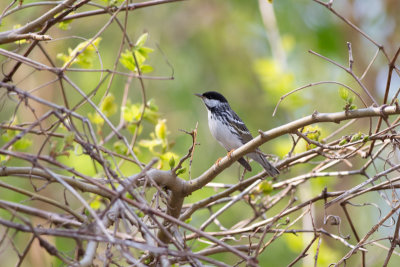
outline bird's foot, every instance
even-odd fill
[[[216,166],[218,167],[219,166],[220,162],[222,159],[223,158],[218,158],[215,163]]]
[[[231,154],[236,150],[233,149],[231,150],[227,153],[227,156],[230,160],[232,158]]]

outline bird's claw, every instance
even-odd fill
[[[230,150],[227,154],[227,156],[230,160],[232,157],[231,155],[234,151],[234,149]]]
[[[223,158],[218,158],[215,163],[216,166],[219,166],[220,162],[222,159]]]

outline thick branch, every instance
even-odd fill
[[[188,195],[204,186],[213,179],[220,173],[241,157],[254,150],[266,142],[282,135],[294,132],[303,127],[320,122],[330,122],[339,123],[342,121],[358,118],[363,118],[385,116],[397,114],[400,114],[400,110],[395,106],[382,106],[380,107],[371,107],[367,108],[333,113],[319,113],[316,111],[311,115],[286,124],[262,133],[262,134],[256,137],[230,154],[230,157],[225,157],[220,160],[218,165],[214,165],[197,178],[186,183],[184,194]]]
[[[66,8],[70,7],[77,0],[65,0],[64,2],[58,5],[47,12],[38,18],[17,29],[8,31],[1,33],[0,34],[0,44],[10,43],[11,42],[22,39],[25,39],[23,34],[26,34],[36,30],[36,28],[40,27],[50,20],[54,18],[54,16],[62,11]]]

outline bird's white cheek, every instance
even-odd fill
[[[209,108],[213,108],[220,104],[220,101],[213,99],[209,99],[205,98],[204,101],[207,107]]]

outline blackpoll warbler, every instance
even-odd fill
[[[206,106],[208,111],[208,122],[211,133],[216,140],[228,151],[231,151],[238,148],[253,139],[253,137],[244,123],[239,117],[231,108],[228,102],[224,96],[217,92],[211,91],[201,94],[194,94],[201,98]],[[254,150],[256,151],[246,154],[255,161],[262,165],[269,176],[275,176],[279,174],[279,171],[267,160],[259,149]],[[237,161],[249,171],[251,171],[251,168],[249,164],[244,158],[241,158]]]

